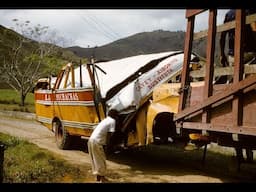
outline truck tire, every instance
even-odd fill
[[[173,121],[173,114],[168,112],[161,112],[163,113],[159,113],[154,120],[153,129],[153,135],[154,143],[157,144],[167,144],[168,142],[168,138],[171,137],[172,139],[176,137],[176,130],[175,125]]]
[[[62,124],[58,119],[54,124],[55,128],[54,127],[55,133],[55,137],[56,143],[58,148],[61,149],[66,150],[64,149],[69,149],[71,140],[70,136],[67,132],[63,125]]]

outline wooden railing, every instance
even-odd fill
[[[210,124],[211,120],[211,115],[210,113],[213,105],[224,100],[228,97],[232,99],[232,111],[233,127],[238,127],[242,125],[243,111],[241,95],[236,93],[242,93],[250,87],[255,88],[256,82],[256,77],[254,76],[243,79],[244,71],[244,64],[242,63],[244,51],[242,46],[244,33],[245,23],[249,23],[256,20],[256,15],[245,17],[245,10],[237,9],[235,21],[216,27],[216,22],[217,10],[211,9],[209,11],[208,27],[207,31],[199,32],[201,33],[194,34],[194,28],[195,16],[207,10],[187,10],[186,14],[187,22],[187,28],[184,49],[184,57],[183,70],[181,76],[181,91],[179,105],[179,111],[174,118],[177,124],[190,123],[188,120],[184,121],[189,116],[197,112],[202,113],[202,117],[201,122],[196,122],[203,124]],[[219,70],[214,68],[214,61],[215,41],[216,33],[230,29],[235,28],[235,48],[233,75],[233,83],[229,85],[229,87],[221,93],[213,95],[213,84],[214,70]],[[189,67],[192,49],[192,43],[195,37],[198,39],[203,37],[207,35],[207,39],[206,62],[204,72],[204,82],[203,99],[201,103],[193,106],[186,105],[188,94],[188,87],[190,87],[190,71]],[[214,73],[220,73],[219,71]]]

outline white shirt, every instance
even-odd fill
[[[115,128],[116,120],[109,116],[104,119],[97,125],[89,139],[92,140],[93,140],[102,145],[104,145],[106,144],[107,134],[109,132],[114,132],[115,130]]]

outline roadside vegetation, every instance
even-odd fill
[[[3,167],[4,171],[3,178],[3,183],[67,183],[73,183],[86,182],[87,174],[86,168],[82,170],[82,166],[77,166],[68,164],[67,162],[58,156],[44,149],[39,148],[34,144],[28,142],[6,134],[0,133],[0,142],[4,144],[5,148],[4,155],[4,160]]]
[[[29,112],[34,113],[35,111],[34,101],[34,97],[33,93],[28,93],[28,94],[25,101],[25,106],[21,106],[20,103],[20,96],[15,90],[9,89],[0,89],[0,110],[14,111]]]
[[[64,47],[66,41],[64,37],[59,36],[57,32],[46,26],[32,24],[29,20],[23,21],[16,18],[12,19],[14,28],[9,29],[0,25],[0,49],[1,53],[0,66],[0,87],[3,88],[9,87],[16,91],[19,96],[19,102],[21,106],[25,106],[25,101],[27,96],[33,88],[35,83],[39,79],[43,77],[47,77],[50,75],[56,75],[63,65],[70,62],[76,63],[80,62],[80,58],[70,51],[58,46],[56,46],[61,44]]]

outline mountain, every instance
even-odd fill
[[[91,48],[71,47],[67,48],[72,51],[79,56],[89,58],[93,55],[96,59],[101,60],[108,60],[117,59],[140,54],[144,54],[158,52],[162,52],[176,49],[177,50],[183,50],[183,43],[179,42],[184,40],[184,32],[173,32],[158,30],[159,31],[147,32],[139,33],[126,38],[121,39],[109,44],[99,47]],[[175,39],[175,41],[172,40]]]
[[[169,31],[157,30],[158,31],[140,33],[118,40],[106,45],[98,47],[92,48],[84,48],[76,46],[67,48],[72,51],[79,56],[89,58],[94,55],[94,58],[98,60],[109,60],[118,59],[126,57],[140,54],[144,54],[160,52],[176,50],[184,50],[184,45],[185,31],[179,31],[173,32]],[[193,51],[203,57],[206,57],[206,42],[205,38],[198,40],[193,41]],[[218,50],[218,44],[216,40],[216,46]]]

